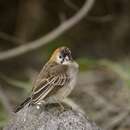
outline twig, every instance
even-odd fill
[[[116,127],[118,125],[124,120],[125,120],[125,119],[130,112],[130,111],[123,111],[125,112],[121,112],[119,115],[112,119],[111,119],[110,123],[109,121],[107,125],[106,123],[104,129],[108,130],[112,130],[112,128]]]
[[[130,112],[125,119],[121,122],[120,129],[122,129],[122,130],[126,127],[130,126],[129,119],[130,121]]]
[[[89,16],[88,15],[87,20],[98,23],[110,22],[115,18],[110,14],[106,14],[108,15],[100,16]]]
[[[64,1],[66,4],[67,5],[72,9],[76,11],[80,10],[79,9],[79,7],[74,4],[75,3],[71,2],[71,0],[64,0]]]
[[[11,106],[6,96],[3,91],[1,85],[0,88],[0,98],[4,107],[9,115],[10,116],[14,115],[13,114],[13,112],[11,110]]]
[[[104,105],[107,109],[108,106],[110,110],[111,109],[116,110],[117,108],[117,107],[105,99],[95,91],[91,89],[87,90],[89,91],[86,91],[88,95],[94,99],[96,103]],[[91,88],[94,86],[89,86]]]
[[[64,103],[72,107],[72,109],[78,111],[83,114],[85,115],[85,111],[82,109],[80,105],[76,104],[76,102],[70,98],[66,98],[63,100],[63,104]]]
[[[24,54],[30,51],[35,50],[46,44],[51,41],[55,39],[61,35],[75,25],[82,19],[86,16],[92,7],[94,3],[94,0],[86,0],[82,8],[72,17],[68,20],[64,22],[55,29],[53,30],[49,33],[39,39],[29,43],[30,44],[22,45],[21,46],[5,51],[0,53],[0,59],[1,61],[6,59],[13,58],[20,55]]]
[[[106,106],[107,107],[96,113],[96,116],[94,117],[94,121],[98,121],[98,122],[102,121],[102,120],[104,117],[107,117],[111,112],[118,112],[121,109],[117,108],[117,109],[113,109],[114,108],[108,105],[108,106]],[[119,110],[118,109],[119,109]]]
[[[19,43],[20,44],[25,44],[25,42],[19,39],[14,36],[12,36],[6,33],[2,32],[0,32],[0,39],[3,39],[10,42],[17,44]]]

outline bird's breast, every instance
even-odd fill
[[[62,100],[63,99],[67,97],[72,91],[74,88],[76,84],[77,78],[78,68],[78,64],[76,63],[74,63],[74,65],[69,66],[67,74],[70,79],[69,83],[64,86],[62,86],[64,87],[60,89],[57,94],[58,98]]]

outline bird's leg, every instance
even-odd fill
[[[58,103],[61,109],[61,111],[64,111],[65,109],[63,105],[60,101],[56,102]]]
[[[61,100],[59,100],[56,98],[54,98],[55,102],[60,106],[61,110],[62,111],[66,110],[65,109],[63,105],[60,101]]]

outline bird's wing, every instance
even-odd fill
[[[36,104],[37,103],[42,100],[44,100],[47,96],[55,93],[59,89],[67,84],[68,81],[69,83],[69,77],[65,74],[67,73],[62,73],[61,75],[61,73],[57,75],[53,75],[47,78],[44,78],[40,80],[39,79],[39,83],[37,87],[36,85],[34,91],[33,89],[32,99],[32,103]]]

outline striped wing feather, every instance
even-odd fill
[[[60,75],[55,76],[57,75],[50,76],[49,78],[43,79],[40,81],[38,82],[40,82],[39,86],[35,87],[34,91],[33,89],[32,99],[32,103],[35,104],[41,101],[42,100],[43,100],[48,97],[48,95],[50,96],[54,94],[54,92],[55,94],[57,90],[66,85],[69,80],[67,75],[65,74],[58,74]]]
[[[34,83],[34,87],[33,87],[31,96],[26,99],[25,100],[22,104],[17,107],[15,112],[17,112],[21,109],[27,104],[29,103],[31,106],[31,104],[35,104],[42,100],[43,100],[49,96],[50,96],[56,93],[58,90],[59,89],[67,84],[67,81],[68,83],[70,79],[69,78],[66,73],[67,71],[67,66],[60,65],[55,62],[52,63],[48,62],[43,68],[37,78]]]

